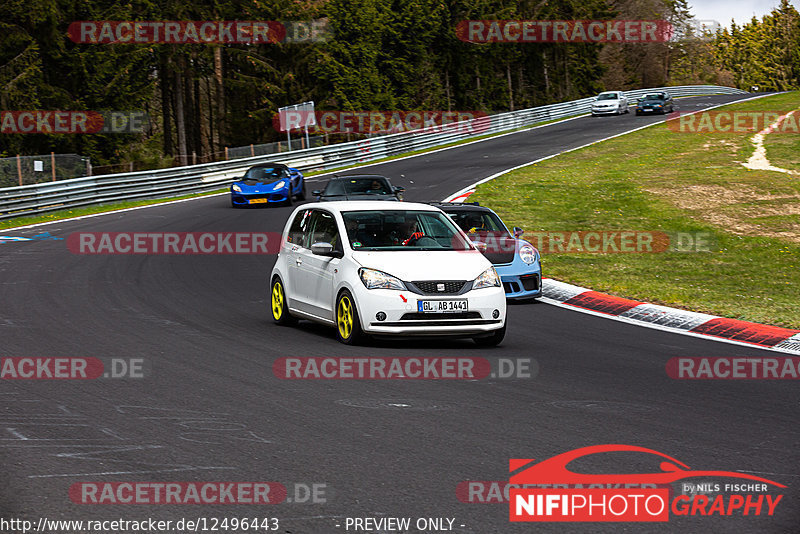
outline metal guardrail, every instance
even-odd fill
[[[551,120],[581,115],[590,112],[592,97],[567,102],[487,116],[466,123],[458,123],[418,130],[373,137],[368,139],[265,156],[259,156],[183,167],[88,177],[0,189],[0,220],[116,201],[176,196],[226,187],[252,165],[267,161],[283,163],[306,172],[333,169],[442,145],[483,135],[504,132]],[[709,85],[653,88],[624,92],[630,101],[651,92],[665,90],[675,97],[714,94],[747,94],[736,88]]]

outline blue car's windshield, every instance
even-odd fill
[[[447,212],[456,224],[466,233],[497,232],[501,232],[508,235],[507,229],[497,215],[489,211],[477,210],[453,210]]]
[[[245,180],[252,180],[266,182],[274,181],[286,177],[285,167],[253,167],[247,171],[244,177]]]

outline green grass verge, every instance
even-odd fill
[[[786,169],[800,171],[800,132],[787,124],[786,132],[769,134],[765,138],[764,143],[767,153],[767,157],[772,165]],[[793,114],[794,121],[790,124],[800,126],[800,109]]]
[[[800,180],[781,173],[747,170],[740,165],[753,151],[747,134],[692,134],[675,132],[661,124],[553,158],[505,175],[480,186],[471,199],[494,208],[509,226],[521,226],[529,236],[536,232],[598,231],[707,232],[714,246],[707,252],[668,252],[645,254],[543,253],[543,269],[546,276],[620,296],[751,321],[800,328]],[[800,93],[792,92],[725,107],[751,111],[791,110],[800,106]]]

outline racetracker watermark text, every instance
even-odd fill
[[[72,22],[68,29],[69,38],[75,43],[88,44],[140,44],[153,43],[176,44],[274,44],[324,42],[332,37],[327,18],[307,21],[109,21],[80,21]]]
[[[0,134],[115,134],[138,133],[144,132],[150,124],[149,117],[146,113],[135,111],[62,111],[29,110],[19,111],[0,111]]]
[[[640,254],[674,252],[707,252],[712,250],[715,245],[714,235],[708,232],[611,231],[594,230],[596,231],[525,232],[520,237],[533,245],[543,254],[583,253],[598,254],[619,253],[626,254]],[[504,232],[469,231],[468,236],[471,241],[485,243],[487,253],[515,252],[517,242]]]
[[[75,380],[105,378],[143,378],[148,370],[144,358],[115,358],[105,359],[90,357],[5,357],[0,359],[0,379],[7,380]]]
[[[285,501],[287,493],[285,486],[276,482],[78,482],[69,487],[69,497],[76,504],[142,504],[155,505],[218,504],[253,504],[258,505],[275,504]]]
[[[669,377],[675,379],[704,380],[712,379],[725,380],[800,380],[800,357],[781,356],[779,357],[681,357],[671,358],[666,365],[666,372]]]
[[[794,113],[787,113],[783,111],[748,111],[740,110],[734,111],[712,110],[700,112],[676,112],[669,115],[666,124],[668,128],[674,132],[707,134],[712,133],[741,133],[746,134],[759,132],[766,129],[765,133],[785,133],[796,134],[800,133],[800,118]]]
[[[273,116],[273,127],[279,131],[306,130],[314,134],[355,133],[359,134],[380,133],[396,133],[412,131],[423,133],[449,132],[455,133],[480,134],[486,132],[491,124],[491,119],[485,111],[442,111],[430,110],[414,111],[398,110],[346,111],[334,110],[320,111],[290,110],[281,110]]]
[[[104,255],[123,254],[181,255],[245,254],[278,254],[281,246],[281,234],[273,232],[149,232],[83,232],[69,234],[67,241],[68,249],[74,254]]]
[[[320,380],[351,379],[442,380],[470,380],[492,378],[533,378],[538,375],[538,363],[530,358],[496,358],[490,359],[479,357],[282,357],[273,363],[273,372],[276,377],[282,379],[301,379]]]
[[[458,23],[456,27],[456,36],[463,41],[473,43],[648,43],[669,41],[673,35],[673,27],[669,22],[662,20],[466,20]]]

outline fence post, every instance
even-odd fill
[[[225,159],[227,162],[228,158],[228,148],[226,145],[225,150]]]
[[[254,145],[252,144],[250,144],[250,148],[251,156],[252,158],[254,155]]]
[[[86,158],[86,175],[90,177],[92,176],[92,167],[91,163],[90,158]]]
[[[16,157],[17,161],[18,181],[20,186],[23,186],[22,182],[21,161],[20,156],[19,153]]]
[[[301,149],[305,149],[306,147],[306,139],[301,136]]]
[[[132,160],[129,164],[129,172],[131,172],[131,174],[134,170],[134,163]]]
[[[192,164],[195,165],[197,164],[197,159],[196,152],[194,149],[192,152]]]
[[[56,170],[54,152],[51,151],[51,161],[52,181],[55,182],[56,180]]]

